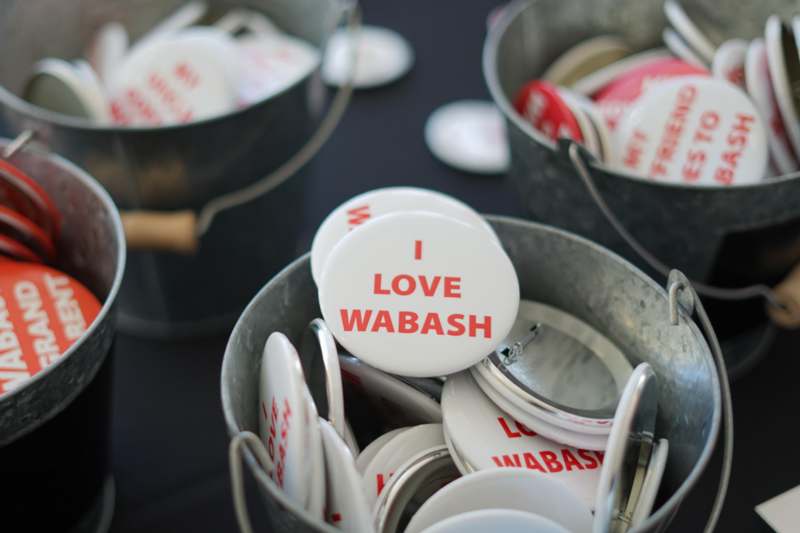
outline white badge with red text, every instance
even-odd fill
[[[484,218],[467,205],[447,195],[429,190],[411,187],[388,187],[365,192],[350,199],[330,213],[317,230],[311,246],[311,265],[313,278],[318,284],[328,257],[337,243],[352,230],[382,215],[404,211],[428,211],[451,217],[465,223],[482,229],[496,241],[497,237]]]
[[[382,447],[364,468],[362,481],[364,491],[371,506],[374,506],[380,494],[390,478],[396,470],[412,458],[425,451],[445,444],[442,428],[442,424],[426,424],[410,428],[396,435]]]
[[[712,65],[712,72],[715,77],[724,79],[743,89],[745,88],[745,64],[749,43],[742,39],[731,39],[722,44],[716,51]]]
[[[661,181],[698,185],[726,186],[759,182],[765,177],[768,157],[765,125],[751,100],[740,90],[728,82],[711,78],[690,76],[666,81],[655,86],[639,100],[620,124],[616,165],[626,171]]]
[[[222,31],[211,28],[193,28],[167,38],[154,39],[135,46],[122,65],[115,70],[109,85],[113,121],[118,124],[156,126],[189,122],[220,115],[233,110],[237,103],[237,94],[241,70],[240,57],[234,41]]]
[[[319,299],[323,317],[339,343],[352,354],[378,369],[403,376],[428,377],[448,375],[472,366],[492,351],[511,329],[519,306],[519,283],[513,265],[504,251],[486,231],[445,216],[424,212],[403,212],[380,217],[344,237],[330,254],[320,284]]]
[[[589,506],[593,507],[603,456],[603,452],[578,449],[546,439],[517,421],[500,409],[483,393],[469,373],[465,372],[449,378],[445,383],[442,400],[445,429],[454,448],[464,464],[474,470],[494,468],[517,468],[526,469],[557,478],[563,482]]]
[[[312,480],[312,463],[308,458],[308,450],[312,445],[307,418],[307,390],[299,357],[294,347],[284,334],[275,331],[269,337],[265,345],[262,358],[260,377],[259,433],[274,465],[272,477],[276,484],[293,500],[304,507],[308,504]]]
[[[370,508],[361,486],[361,478],[356,468],[353,457],[348,447],[327,420],[320,418],[319,421],[325,457],[327,494],[326,513],[326,521],[344,531],[356,533],[374,533]]]

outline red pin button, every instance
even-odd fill
[[[41,186],[24,172],[7,161],[0,159],[0,203],[19,213],[41,228],[55,240],[58,236],[60,228],[60,213],[49,196]]]
[[[0,234],[20,243],[29,246],[37,251],[49,261],[52,261],[56,255],[56,250],[51,237],[38,226],[25,217],[5,206],[0,205]]]
[[[519,92],[515,101],[515,109],[539,131],[552,140],[556,140],[560,138],[568,138],[582,143],[584,139],[579,123],[570,107],[563,99],[555,86],[546,81],[534,80],[523,87]]]

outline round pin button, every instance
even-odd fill
[[[384,445],[400,433],[410,428],[404,427],[395,429],[383,434],[372,442],[360,453],[356,459],[356,466],[358,471],[363,475],[365,469],[376,455],[382,449]]]
[[[437,523],[426,529],[424,533],[484,533],[488,531],[501,531],[505,533],[571,533],[553,521],[534,514],[506,509],[486,509],[457,515]]]
[[[166,38],[151,39],[145,43],[138,43],[115,72],[109,85],[113,121],[119,124],[157,126],[195,121],[229,112],[236,107],[238,83],[233,83],[233,78],[239,77],[240,59],[236,46],[224,32],[210,28],[194,28]]]
[[[469,474],[454,481],[443,488],[426,501],[414,516],[404,533],[419,533],[449,518],[471,512],[492,509],[501,509],[529,513],[551,520],[567,531],[574,533],[587,533],[591,532],[592,518],[590,510],[566,485],[557,480],[533,472],[510,469],[493,469]]]
[[[688,184],[725,186],[759,182],[764,178],[767,168],[767,150],[766,131],[760,115],[749,98],[740,90],[726,81],[702,77],[691,76],[664,81],[649,91],[633,106],[630,113],[620,124],[616,165],[621,169],[657,180]]]
[[[95,37],[88,53],[89,61],[100,80],[104,83],[111,79],[113,73],[119,64],[121,64],[129,48],[129,37],[125,28],[122,24],[115,22],[111,22],[102,26]]]
[[[699,68],[704,68],[709,64],[688,45],[680,35],[670,28],[665,28],[662,33],[662,38],[667,48],[676,56],[682,60]]]
[[[498,468],[511,469],[515,472],[531,471],[543,476],[558,478],[579,498],[587,509],[593,505],[603,457],[602,453],[570,447],[545,438],[533,429],[520,423],[493,403],[481,390],[468,372],[449,377],[445,385],[442,400],[442,407],[444,415],[444,428],[461,463],[467,468],[466,472]]]
[[[320,319],[314,319],[310,323],[304,334],[301,346],[301,352],[306,363],[305,368],[308,381],[316,407],[324,418],[328,420],[342,438],[346,438],[346,423],[342,379],[338,352],[335,341],[326,324]]]
[[[666,0],[664,4],[664,12],[670,24],[686,43],[701,56],[704,62],[712,62],[717,47],[713,40],[715,36],[718,43],[722,42],[710,22],[714,18],[706,16],[699,9],[695,8],[690,17],[682,5],[676,0]],[[702,24],[703,30],[697,24]]]
[[[733,39],[725,42],[716,51],[712,65],[712,72],[715,77],[724,79],[741,88],[745,89],[745,64],[749,43],[741,39]]]
[[[16,241],[24,243],[37,251],[39,255],[50,261],[54,260],[56,256],[56,250],[52,240],[43,230],[28,219],[17,212],[5,206],[0,205],[0,233]]]
[[[311,264],[313,280],[319,284],[326,262],[331,252],[341,239],[354,229],[382,215],[405,211],[427,211],[450,217],[480,229],[487,233],[492,239],[497,240],[496,235],[485,219],[464,203],[444,194],[425,189],[409,187],[391,187],[369,191],[356,196],[342,204],[329,214],[317,230],[311,246]]]
[[[800,77],[800,60],[796,38],[792,29],[786,26],[776,14],[767,20],[765,34],[765,42],[767,49],[768,64],[774,91],[782,119],[796,156],[800,157],[800,116],[798,112],[800,108],[800,95],[795,95],[793,85]]]
[[[779,174],[788,174],[794,172],[800,167],[792,147],[776,98],[768,62],[767,51],[763,39],[755,39],[749,46],[746,59],[746,73],[745,78],[748,92],[754,103],[760,112],[764,121],[768,126],[768,138],[771,158]]]
[[[515,102],[515,109],[539,131],[549,139],[554,141],[560,138],[567,138],[580,142],[584,141],[580,125],[573,112],[560,95],[557,87],[546,81],[535,80],[525,85],[518,93]]]
[[[101,123],[108,123],[110,119],[108,105],[104,92],[100,89],[98,81],[87,74],[85,66],[78,67],[64,60],[52,58],[40,60],[34,67],[34,72],[24,88],[23,97],[29,102],[42,108],[69,116],[83,118]]]
[[[621,76],[655,60],[660,59],[668,59],[672,57],[669,51],[659,48],[638,53],[624,58],[598,70],[586,76],[574,84],[572,88],[575,92],[588,96],[592,96]]]
[[[605,533],[622,530],[627,530],[641,495],[642,486],[646,477],[647,463],[651,457],[658,405],[658,384],[651,367],[646,363],[641,363],[633,371],[620,400],[615,417],[597,489],[593,533]]]
[[[440,404],[430,396],[405,383],[400,379],[365,364],[356,358],[348,355],[341,355],[340,360],[343,379],[357,387],[361,390],[380,407],[387,421],[394,423],[440,423],[442,419]]]
[[[630,69],[607,85],[595,95],[595,102],[608,127],[612,130],[616,129],[621,118],[628,115],[632,105],[640,99],[651,87],[660,82],[677,77],[696,75],[702,76],[708,75],[708,71],[675,58],[657,57],[643,62],[634,68]]]
[[[519,285],[514,267],[505,252],[486,231],[445,216],[424,212],[406,212],[386,215],[376,219],[344,237],[330,254],[320,283],[319,299],[323,316],[338,342],[350,352],[375,368],[399,375],[426,377],[448,375],[472,366],[484,357],[507,335],[516,317],[519,301]]]
[[[327,521],[342,530],[357,533],[374,533],[374,528],[369,507],[361,486],[361,478],[356,469],[352,455],[348,447],[342,440],[331,425],[323,419],[319,419],[326,465],[327,502],[326,507]]]
[[[489,102],[466,100],[447,104],[434,111],[427,120],[425,127],[425,138],[427,146],[436,157],[445,163],[457,169],[480,174],[499,174],[507,171],[510,164],[510,153],[503,118],[495,105]]]
[[[0,260],[0,309],[5,317],[2,329],[4,341],[7,348],[0,357],[0,396],[21,386],[28,380],[49,366],[56,363],[89,328],[101,310],[101,304],[85,286],[66,274],[41,264],[23,263],[7,260]],[[0,250],[7,237],[0,236]]]
[[[618,37],[607,35],[601,35],[579,43],[565,52],[555,61],[551,64],[541,78],[555,85],[570,87],[576,82],[597,71],[627,56],[632,50]]]
[[[404,76],[410,69],[414,61],[414,53],[408,42],[398,33],[390,29],[373,26],[363,26],[355,34],[347,29],[342,29],[333,34],[327,44],[322,70],[323,80],[330,85],[342,86],[352,78],[353,88],[373,88],[390,83]],[[354,66],[352,61],[354,57],[356,62]]]
[[[305,507],[309,500],[311,481],[311,465],[307,456],[311,439],[307,417],[307,390],[299,357],[294,347],[286,336],[278,331],[269,336],[264,348],[260,374],[260,402],[259,433],[275,466],[272,475],[273,480],[290,498]]]
[[[441,424],[427,424],[410,428],[396,435],[379,450],[363,470],[363,489],[371,506],[375,504],[381,492],[396,469],[421,452],[445,444]]]
[[[309,513],[317,518],[324,519],[324,511],[326,500],[326,486],[324,453],[317,409],[307,387],[304,391],[305,407],[305,423],[308,427],[309,445],[306,456],[310,466],[310,478],[308,500],[306,507]]]
[[[41,185],[16,166],[3,159],[0,159],[0,205],[4,205],[19,213],[44,230],[54,241],[59,237],[61,219],[60,213],[50,197]]]

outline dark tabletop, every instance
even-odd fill
[[[302,220],[308,240],[325,214],[350,196],[372,188],[399,184],[424,186],[456,196],[482,212],[525,216],[511,183],[501,177],[480,177],[455,171],[432,158],[424,143],[423,128],[428,115],[441,104],[464,98],[489,99],[479,66],[487,14],[500,0],[362,0],[365,23],[387,26],[402,33],[413,45],[417,61],[409,76],[390,86],[357,94],[341,126],[308,171],[309,220]],[[219,379],[221,362],[227,335],[190,341],[160,342],[141,340],[120,335],[117,341],[114,372],[113,469],[118,494],[112,532],[232,532],[237,530],[230,495],[227,458],[227,437],[220,404]],[[732,482],[718,531],[770,531],[753,510],[755,505],[800,483],[800,464],[797,459],[800,360],[796,350],[800,335],[782,334],[770,354],[755,370],[734,384],[735,454]],[[683,506],[670,531],[683,532],[701,531],[718,481],[719,457]],[[263,520],[256,519],[257,531],[268,531]]]

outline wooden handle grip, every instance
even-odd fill
[[[133,211],[123,212],[121,216],[128,246],[132,250],[146,250],[165,251],[186,254],[194,253],[198,246],[198,239],[196,233],[197,218],[194,212],[189,210],[170,212],[146,211]]]
[[[768,306],[768,312],[770,317],[774,323],[783,328],[790,329],[795,329],[800,327],[800,265],[797,265],[781,283],[774,288],[774,292],[783,308],[780,308],[773,305]]]

